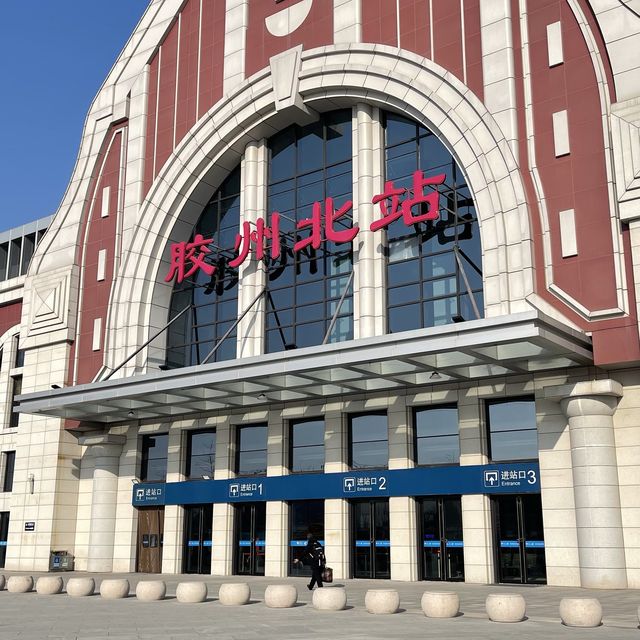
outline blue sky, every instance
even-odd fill
[[[23,0],[23,2],[2,2],[2,36],[0,40],[0,77],[1,81],[0,120],[3,124],[2,146],[0,150],[0,230],[4,230],[55,212],[65,191],[77,156],[84,120],[91,102],[147,5],[149,0]]]

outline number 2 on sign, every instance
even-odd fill
[[[387,481],[385,477],[379,477],[379,481],[378,486],[379,490],[383,491],[386,490],[386,481]]]

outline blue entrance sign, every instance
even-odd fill
[[[225,480],[202,480],[171,483],[142,483],[134,485],[132,500],[134,506],[203,504],[251,501],[284,501],[339,498],[365,498],[411,496],[530,493],[540,493],[539,468],[538,463],[513,463],[507,464],[422,468],[369,472],[355,471],[343,473],[307,474]]]

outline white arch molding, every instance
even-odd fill
[[[423,124],[441,138],[464,172],[474,198],[480,228],[483,253],[485,314],[488,318],[531,309],[525,298],[533,292],[532,239],[523,181],[507,140],[481,101],[457,78],[428,59],[395,48],[378,45],[356,44],[330,46],[303,52],[298,89],[306,105],[321,111],[362,102],[403,113]],[[248,142],[272,135],[288,124],[285,114],[276,112],[271,70],[267,67],[238,86],[199,120],[160,171],[140,209],[138,222],[114,289],[108,322],[107,367],[114,367],[166,323],[172,285],[163,281],[169,265],[168,244],[188,237],[214,190],[238,163]],[[145,352],[122,373],[127,376],[146,362]]]

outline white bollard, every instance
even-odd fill
[[[587,628],[598,627],[602,622],[602,607],[599,601],[594,598],[562,598],[559,607],[560,616],[563,624],[570,627],[580,627]]]
[[[136,587],[136,597],[138,600],[147,602],[163,600],[166,595],[166,585],[164,581],[139,581]]]
[[[425,616],[433,618],[452,618],[457,616],[459,612],[459,597],[457,593],[453,592],[425,592],[422,597],[421,602],[421,606]]]
[[[367,611],[372,614],[394,614],[398,611],[400,603],[399,595],[396,590],[386,589],[367,590],[365,597],[365,606]]]
[[[129,580],[125,579],[108,579],[102,581],[100,587],[100,595],[106,599],[120,599],[128,597],[130,588]]]
[[[251,591],[249,585],[246,583],[225,583],[220,586],[219,593],[219,600],[222,605],[233,606],[245,605],[249,602],[251,595]]]
[[[201,603],[206,600],[208,593],[207,585],[203,582],[182,582],[178,584],[176,591],[176,597],[179,603]]]
[[[326,611],[340,611],[345,609],[347,601],[347,596],[345,588],[341,587],[324,587],[314,590],[312,598],[312,603],[315,609]]]
[[[95,591],[95,582],[93,578],[72,578],[68,580],[66,587],[66,593],[71,597],[85,597],[92,596]]]
[[[44,576],[37,579],[36,584],[36,592],[41,595],[50,595],[61,594],[63,587],[63,579],[58,576]]]
[[[10,576],[7,582],[7,590],[11,593],[25,593],[33,591],[34,580],[31,576]]]
[[[526,604],[522,595],[518,594],[490,594],[486,599],[485,605],[487,614],[491,621],[505,623],[514,623],[524,621],[526,610]]]
[[[298,593],[296,587],[292,585],[268,585],[265,591],[265,603],[268,608],[291,608],[297,603]]]

